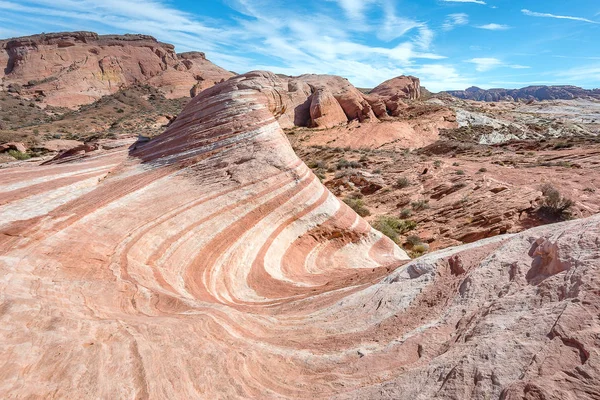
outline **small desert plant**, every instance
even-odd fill
[[[480,173],[484,173],[487,172],[487,169],[484,167],[480,168],[479,171]]]
[[[409,179],[405,177],[401,177],[397,179],[395,185],[398,188],[405,188],[409,186],[411,184]]]
[[[412,216],[412,211],[410,209],[406,208],[400,212],[400,216],[402,219],[406,219]]]
[[[316,160],[318,161],[312,161],[308,163],[308,167],[312,169],[326,169],[327,167],[327,165],[325,161],[321,160]]]
[[[356,212],[359,216],[364,217],[368,216],[370,215],[370,211],[365,207],[364,202],[362,199],[348,197],[344,199],[345,203]]]
[[[544,197],[541,209],[542,212],[545,212],[556,217],[567,218],[571,215],[569,210],[574,204],[572,200],[566,197],[562,196],[556,188],[547,182],[540,188]]]
[[[372,224],[373,227],[397,243],[398,236],[404,233],[415,229],[417,225],[416,222],[409,220],[403,220],[396,218],[392,216],[379,216]]]
[[[423,243],[423,242],[419,236],[415,235],[409,235],[405,241],[413,246],[415,246]]]
[[[32,157],[30,156],[32,155],[15,150],[9,150],[8,153],[9,155],[18,160],[26,160]]]
[[[356,168],[362,167],[361,166],[361,164],[355,161],[349,161],[343,158],[339,160],[337,164],[337,169]]]
[[[456,175],[465,175],[465,171],[463,170],[457,170],[456,173]]]
[[[381,174],[382,170],[381,172],[381,169],[376,169],[371,172],[374,174]]]
[[[429,208],[429,201],[427,200],[419,200],[411,203],[412,209],[415,211],[424,210]]]
[[[587,187],[589,188],[584,188],[583,191],[589,193],[594,193],[597,191],[593,188]]]
[[[452,166],[458,166],[461,165],[457,162],[453,162]]]
[[[426,243],[423,243],[415,245],[409,253],[409,254],[413,259],[421,256],[429,251],[429,247]]]
[[[435,160],[433,164],[435,168],[440,168],[442,164],[442,161],[440,160]]]

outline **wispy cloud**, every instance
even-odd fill
[[[521,9],[522,13],[529,16],[536,17],[553,18],[558,19],[562,19],[578,21],[590,23],[595,24],[600,24],[600,22],[591,20],[586,18],[571,16],[558,15],[547,13],[543,13],[531,11],[527,9]]]
[[[384,41],[391,41],[403,36],[413,29],[423,26],[423,23],[417,21],[406,17],[397,16],[393,1],[387,1],[383,3],[384,20],[377,30],[377,39]]]
[[[422,83],[430,90],[435,92],[443,90],[463,89],[467,87],[475,85],[475,82],[464,76],[457,70],[455,66],[446,64],[427,64],[419,66],[413,67],[407,69],[407,73],[420,77]]]
[[[444,2],[464,3],[474,3],[483,5],[487,4],[485,1],[481,0],[440,0]]]
[[[496,31],[506,30],[511,29],[511,27],[507,25],[502,24],[490,23],[491,24],[481,25],[477,26],[477,28],[482,29]]]
[[[426,51],[430,49],[433,40],[436,33],[425,25],[419,26],[419,32],[418,36],[414,40],[414,41],[420,49]]]
[[[355,20],[362,20],[364,17],[364,12],[366,8],[370,3],[374,3],[376,0],[333,0],[338,3],[340,7],[344,10],[348,17]]]
[[[456,13],[454,14],[449,14],[446,18],[441,28],[445,31],[449,31],[453,29],[457,26],[460,26],[468,24],[469,20],[468,14],[462,13]]]
[[[565,81],[575,83],[593,83],[596,87],[600,86],[600,64],[594,64],[590,65],[568,69],[554,74]]]
[[[573,59],[577,59],[596,60],[600,60],[600,57],[596,56],[576,56],[556,55],[552,55],[553,58]]]
[[[502,61],[496,58],[474,58],[466,61],[475,65],[475,69],[479,72],[484,72],[492,69],[498,66],[502,65]]]
[[[483,58],[473,58],[465,61],[469,63],[475,64],[476,71],[481,72],[485,72],[497,68],[501,67],[515,69],[527,69],[531,68],[528,66],[517,64],[506,64],[501,60],[497,58],[489,57]]]

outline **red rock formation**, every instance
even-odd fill
[[[312,96],[310,110],[310,114],[311,124],[316,127],[321,127],[328,128],[348,122],[346,114],[331,92],[327,89],[317,89],[315,93]]]
[[[2,152],[10,150],[15,150],[23,153],[27,151],[27,148],[24,143],[20,142],[7,142],[9,143],[0,144],[0,152]]]
[[[121,88],[136,84],[148,84],[162,89],[168,98],[184,97],[229,78],[234,74],[212,64],[202,53],[184,53],[177,56],[172,45],[159,42],[151,36],[141,35],[100,35],[90,32],[69,32],[37,35],[0,41],[0,61],[7,67],[0,70],[0,75],[6,86],[19,87],[22,95],[39,97],[44,104],[72,107],[93,102],[102,96],[116,92]]]
[[[415,77],[405,75],[393,78],[382,83],[372,90],[371,89],[370,94],[374,94],[383,97],[395,97],[413,100],[417,100],[421,98],[421,93],[420,80]]]
[[[280,93],[282,80],[270,73],[256,72],[240,76],[200,93],[161,136],[129,153],[122,148],[92,151],[76,162],[38,167],[18,167],[0,170],[0,334],[1,392],[15,398],[395,398],[520,398],[540,392],[547,398],[597,399],[600,385],[598,291],[600,217],[560,224],[434,253],[400,267],[406,255],[331,194],[293,153],[275,118],[284,116],[291,100]],[[528,256],[533,240],[543,237],[551,245],[541,258],[573,266],[534,283],[526,278],[536,261]]]
[[[315,89],[325,89],[331,92],[333,96],[338,102],[349,120],[359,119],[359,121],[372,120],[376,119],[371,107],[361,92],[357,89],[346,79],[338,76],[326,75],[302,75],[296,78],[296,79],[309,85]]]
[[[410,76],[400,76],[384,82],[375,88],[370,93],[370,98],[372,103],[379,101],[384,103],[388,114],[394,116],[399,116],[401,112],[406,106],[404,100],[418,100],[421,96],[420,79]]]

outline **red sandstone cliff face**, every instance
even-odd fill
[[[421,98],[421,93],[420,80],[415,77],[405,75],[393,78],[382,83],[372,90],[369,93],[385,97],[391,97],[395,96],[406,99],[417,100]]]
[[[90,32],[71,32],[36,35],[0,41],[0,78],[6,88],[19,91],[24,95],[37,97],[45,104],[56,106],[74,107],[92,102],[105,95],[114,93],[121,88],[136,84],[147,84],[161,89],[168,98],[187,97],[230,77],[232,73],[213,64],[205,58],[204,54],[196,52],[176,54],[172,45],[159,42],[151,36],[141,35],[100,35]]]
[[[398,116],[406,106],[403,100],[419,100],[421,96],[420,79],[410,76],[400,76],[384,82],[376,87],[369,93],[371,97],[372,101],[381,101],[386,107],[388,115],[394,116]]]

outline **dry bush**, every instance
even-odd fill
[[[570,216],[570,208],[574,205],[573,201],[569,198],[562,196],[558,190],[554,186],[549,183],[545,183],[541,188],[542,193],[544,197],[541,209],[540,209],[543,213],[548,214],[557,218],[568,219]]]

